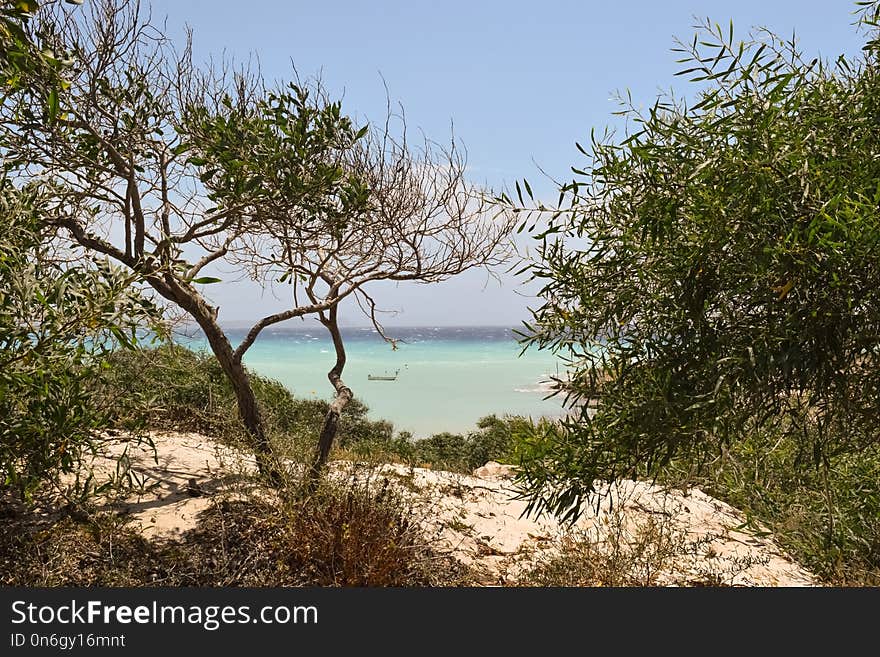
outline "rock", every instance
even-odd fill
[[[487,479],[496,479],[511,478],[515,475],[515,470],[514,466],[499,463],[495,461],[489,461],[484,465],[474,470],[473,475],[480,478]]]
[[[187,482],[186,489],[187,494],[193,497],[198,497],[204,495],[204,491],[198,482],[195,477],[190,477]]]

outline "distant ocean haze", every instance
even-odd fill
[[[486,415],[560,416],[563,412],[561,397],[546,399],[550,376],[557,373],[558,360],[549,352],[530,349],[523,354],[510,327],[389,327],[386,333],[398,340],[396,351],[371,328],[343,328],[347,357],[343,380],[370,409],[370,418],[393,421],[396,429],[410,431],[417,437],[425,437],[438,432],[466,432],[475,428],[478,419]],[[280,381],[298,397],[330,399],[333,391],[326,375],[335,362],[332,342],[322,325],[306,327],[268,327],[245,354],[244,363],[255,372]],[[178,342],[192,349],[208,349],[207,342],[201,333],[176,337]],[[245,329],[230,328],[226,332],[235,345],[245,337]],[[368,379],[369,375],[398,377],[394,381]]]

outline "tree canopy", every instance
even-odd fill
[[[138,281],[198,324],[235,391],[240,414],[264,472],[272,474],[271,444],[242,357],[267,325],[316,314],[335,337],[338,373],[345,361],[335,324],[340,302],[355,297],[374,320],[375,304],[363,286],[375,280],[439,281],[471,268],[500,262],[511,222],[494,218],[481,204],[482,191],[464,179],[465,160],[455,146],[411,148],[404,129],[393,131],[391,113],[384,124],[358,126],[315,80],[268,85],[257,71],[220,64],[193,64],[189,43],[177,49],[137,0],[97,0],[74,10],[59,3],[48,3],[18,30],[44,63],[27,70],[27,83],[17,85],[0,106],[0,154],[22,180],[53,184],[43,215],[58,239],[82,255],[105,257],[126,268]],[[219,309],[204,286],[219,282],[218,266],[237,278],[250,277],[265,285],[289,283],[288,308],[254,319],[245,339],[234,348],[218,319]],[[335,373],[330,378],[339,394],[351,396]]]
[[[802,465],[820,465],[836,453],[859,450],[878,441],[880,410],[880,135],[880,71],[875,33],[878,3],[862,3],[861,23],[870,33],[863,57],[826,61],[804,57],[795,43],[758,29],[745,41],[736,40],[733,27],[705,22],[691,41],[677,43],[682,74],[696,87],[693,101],[663,95],[644,112],[624,98],[620,113],[628,125],[624,136],[594,133],[571,182],[562,186],[560,207],[551,208],[529,201],[530,189],[502,202],[524,214],[540,245],[540,256],[529,271],[544,284],[540,304],[523,330],[525,345],[558,350],[569,371],[557,384],[571,412],[561,426],[548,425],[522,438],[522,477],[534,509],[577,516],[596,480],[656,475],[675,458],[705,463],[754,430],[773,427],[800,439]]]

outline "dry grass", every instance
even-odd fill
[[[0,502],[0,584],[10,586],[43,587],[68,586],[139,586],[151,583],[151,567],[168,561],[161,549],[127,527],[127,523],[113,514],[103,513],[84,518],[66,511],[26,509],[7,497]]]
[[[522,576],[518,584],[528,586],[585,587],[722,586],[730,586],[736,576],[756,563],[753,559],[735,560],[722,569],[711,565],[713,535],[693,536],[675,525],[664,515],[651,516],[638,520],[627,518],[623,512],[618,511],[605,518],[606,527],[580,532],[566,538],[561,551],[544,558]]]
[[[109,512],[78,516],[65,512],[27,510],[8,498],[0,504],[0,584],[18,586],[440,586],[468,583],[469,573],[452,560],[438,556],[425,541],[409,505],[389,491],[388,485],[380,488],[348,481],[324,484],[310,499],[280,503],[270,502],[268,496],[253,495],[249,499],[219,500],[201,514],[198,525],[176,540],[146,541],[123,518]]]

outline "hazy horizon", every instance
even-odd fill
[[[502,323],[462,324],[458,323],[440,324],[418,324],[386,323],[382,324],[385,329],[466,328],[516,329],[522,326],[522,322],[512,324]],[[310,319],[305,321],[289,320],[270,325],[262,330],[295,329],[300,328],[309,330],[323,327],[317,319]],[[241,320],[226,320],[218,322],[224,329],[241,330],[251,328],[258,320],[258,318],[253,321]],[[340,322],[340,328],[349,329],[375,329],[374,325],[367,323],[354,323],[348,324]],[[198,328],[197,323],[189,320],[178,325],[194,328]]]

